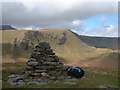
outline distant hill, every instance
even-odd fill
[[[120,49],[120,42],[117,41],[120,40],[120,38],[114,37],[95,37],[87,36],[79,35],[73,32],[80,40],[87,44],[91,46],[93,46],[97,48],[106,48],[114,50],[118,50],[119,47]]]
[[[14,28],[10,25],[0,25],[0,30],[16,30],[16,28]]]

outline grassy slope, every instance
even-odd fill
[[[98,56],[94,57],[84,60],[84,62],[82,62],[84,63],[78,62],[82,64],[82,66],[86,66],[89,67],[87,66],[92,67],[96,67],[107,68],[105,67],[110,68],[118,68],[118,57],[120,54],[120,53],[114,52],[109,52],[111,53],[101,54]]]
[[[48,29],[44,30],[37,30],[43,34],[43,37],[39,37],[41,41],[42,40],[46,40],[45,41],[50,43],[51,46],[55,52],[58,56],[64,58],[65,61],[70,62],[78,62],[82,60],[96,57],[101,55],[110,53],[113,50],[105,49],[97,49],[93,47],[89,46],[81,41],[81,40],[76,37],[73,33],[68,30],[61,29],[59,30],[53,29],[47,30]],[[14,41],[14,40],[16,37],[20,39],[22,39],[24,37],[24,33],[28,31],[28,30],[11,30],[6,31],[2,31],[3,39],[2,43],[4,44],[7,43],[12,45]],[[58,35],[58,36],[60,39],[63,35],[63,32],[66,32],[67,33],[66,38],[67,36],[67,40],[65,44],[63,45],[57,45],[57,44],[59,40],[59,39],[49,39],[48,36],[50,34],[54,36]],[[3,52],[7,53],[8,56],[11,52],[11,50],[12,46],[8,46],[10,47],[4,45],[3,48],[4,46]],[[25,54],[27,53],[22,51],[23,54]],[[37,44],[37,42],[33,42],[36,44]],[[7,50],[8,48],[9,50]]]
[[[2,32],[2,43],[8,43],[13,44],[15,38],[17,37],[22,38],[23,37],[25,32],[27,31],[25,30],[6,30],[4,31],[0,31],[1,32]]]

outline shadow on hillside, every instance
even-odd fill
[[[32,51],[31,47],[27,47],[30,48],[26,50],[24,49],[22,48],[24,47],[14,47],[14,45],[9,43],[3,43],[2,46],[2,55],[3,57],[7,55],[12,57],[13,58],[18,58],[23,57],[21,58],[26,58],[30,57],[30,55]]]

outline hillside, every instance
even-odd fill
[[[17,58],[29,58],[30,55],[34,46],[40,41],[43,40],[49,43],[50,43],[51,46],[56,54],[63,60],[65,64],[79,65],[87,67],[92,66],[92,65],[95,66],[93,62],[99,61],[98,60],[98,58],[101,58],[101,64],[98,66],[105,67],[111,67],[111,64],[115,66],[117,67],[117,64],[114,57],[111,58],[112,60],[110,64],[106,65],[102,61],[102,60],[106,61],[105,55],[107,55],[113,52],[112,50],[108,49],[98,49],[85,43],[81,40],[74,34],[68,30],[62,29],[46,29],[42,30],[10,30],[2,31],[2,35],[3,40],[2,44],[3,50],[3,57],[4,59],[5,57],[4,62],[8,56],[9,59],[10,57],[14,59],[15,60],[17,60]],[[100,56],[103,55],[102,59]],[[115,65],[114,64],[115,62]]]
[[[97,48],[106,48],[114,50],[118,50],[119,47],[120,49],[120,42],[117,41],[120,39],[120,38],[112,37],[93,37],[81,35],[79,35],[73,32],[77,37],[85,43],[91,46],[93,46]]]
[[[0,30],[17,30],[14,28],[10,25],[0,25]]]

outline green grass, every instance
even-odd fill
[[[54,81],[50,83],[41,85],[27,85],[20,87],[8,85],[10,84],[5,81],[7,81],[7,77],[12,74],[22,73],[25,69],[25,63],[21,63],[11,64],[13,63],[9,64],[11,63],[7,64],[8,63],[4,64],[3,65],[3,69],[4,67],[3,72],[3,88],[31,88],[35,87],[48,88],[99,88],[100,85],[102,85],[113,88],[118,88],[118,71],[117,69],[103,68],[84,68],[83,66],[83,68],[85,71],[85,76],[88,78],[83,78],[76,80],[66,81],[68,80],[60,80],[59,82],[55,83]],[[63,82],[77,82],[77,85],[72,85],[66,84]],[[105,72],[107,73],[104,73]]]
[[[2,65],[2,69],[3,69],[2,73],[2,77],[3,81],[6,81],[8,76],[12,74],[16,74],[21,73],[25,71],[25,63],[6,63]]]

